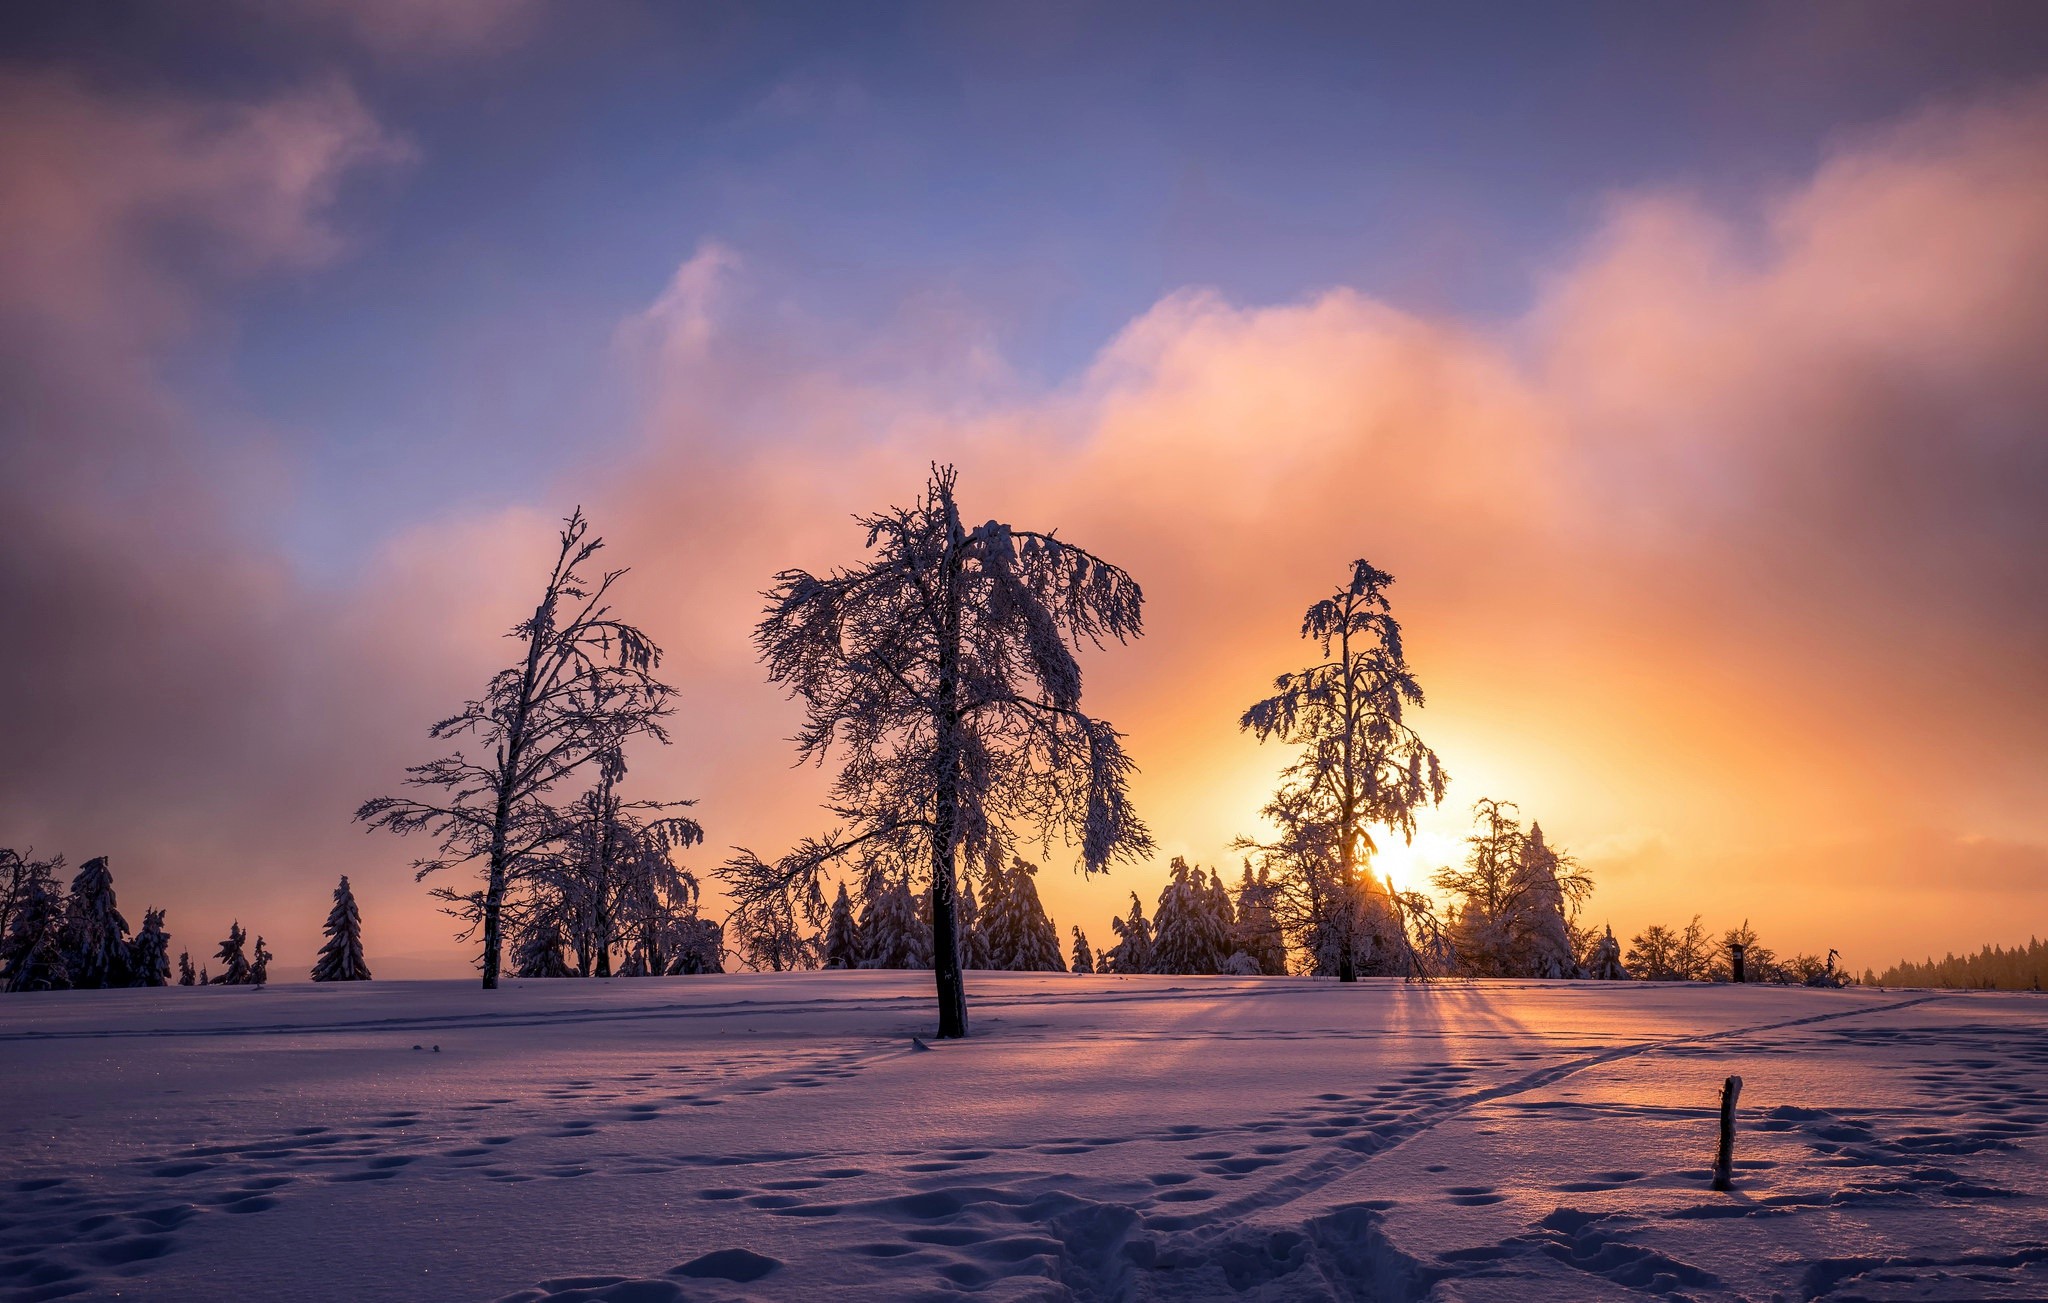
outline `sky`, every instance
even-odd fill
[[[210,4],[16,4],[0,21],[0,845],[111,859],[124,911],[166,906],[175,946],[208,953],[237,917],[295,970],[310,961],[335,877],[354,881],[380,975],[459,975],[467,958],[407,866],[428,848],[351,826],[350,812],[433,753],[425,728],[482,686],[540,580],[556,520],[581,504],[628,575],[620,609],[658,638],[681,702],[672,744],[631,758],[640,795],[697,798],[706,874],[734,844],[771,854],[830,823],[817,807],[830,774],[790,768],[797,710],[764,680],[747,638],[775,572],[853,562],[856,513],[910,500],[934,459],[960,465],[965,512],[1067,536],[1131,570],[1147,592],[1146,637],[1087,658],[1087,704],[1126,732],[1159,862],[1087,879],[1053,846],[1040,889],[1061,931],[1078,922],[1098,947],[1134,889],[1150,907],[1175,853],[1225,871],[1289,755],[1239,733],[1239,713],[1307,655],[1299,618],[1363,556],[1387,572],[1427,705],[1415,720],[1452,775],[1449,799],[1381,863],[1405,887],[1460,856],[1474,800],[1513,800],[1594,875],[1591,924],[1752,924],[1780,952],[1839,949],[1852,968],[2029,937],[2048,919],[2048,14],[2035,5],[808,5],[214,0]]]

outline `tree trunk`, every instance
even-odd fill
[[[493,853],[484,907],[483,928],[483,955],[482,988],[488,990],[497,989],[501,963],[501,909],[505,888],[505,873],[500,854]]]
[[[951,829],[944,830],[946,849],[941,851],[940,833],[935,833],[932,895],[933,915],[933,957],[940,1017],[938,1035],[941,1039],[964,1038],[967,1034],[966,1001],[957,937],[954,892],[954,871]],[[942,819],[942,823],[951,825],[952,819]]]
[[[954,1039],[967,1037],[966,1000],[957,939],[954,896],[956,847],[959,822],[959,721],[957,699],[961,631],[959,559],[962,533],[948,488],[945,497],[948,543],[945,572],[946,602],[939,645],[938,760],[932,845],[933,961],[939,1010],[938,1039]]]

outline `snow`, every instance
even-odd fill
[[[0,1297],[731,1300],[764,1299],[1635,1298],[1971,1298],[2048,1296],[2048,1207],[2041,1132],[2048,1122],[2048,1001],[2033,995],[1608,983],[1443,983],[969,973],[974,1038],[914,1049],[934,1019],[929,973],[867,971],[662,979],[512,981],[495,993],[460,983],[387,982],[65,992],[1,997]],[[1709,1191],[1719,1085],[1731,1073],[1744,1077],[1735,1191]]]

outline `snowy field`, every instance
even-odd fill
[[[1575,983],[1398,984],[970,973],[976,1037],[918,1050],[933,1013],[928,973],[840,973],[652,980],[519,982],[495,994],[451,982],[99,991],[1,998],[0,1296],[176,1299],[1189,1299],[2048,1298],[2048,1000],[2038,996]],[[1708,1191],[1718,1082],[1745,1077],[1737,1190]]]

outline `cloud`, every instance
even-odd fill
[[[1428,820],[1425,848],[1455,848],[1474,797],[1511,798],[1608,877],[1595,910],[1626,930],[1651,917],[1755,918],[1777,944],[1879,960],[1921,926],[1934,950],[1996,938],[2042,846],[2048,650],[2048,462],[2039,428],[2048,327],[2048,177],[2025,163],[2048,147],[2048,99],[2037,93],[1932,112],[1839,144],[1812,176],[1736,210],[1661,191],[1616,196],[1578,254],[1554,268],[1529,312],[1505,326],[1423,316],[1343,287],[1284,305],[1244,306],[1196,289],[1169,296],[1122,330],[1075,381],[1050,394],[1026,390],[955,315],[921,316],[841,356],[809,346],[797,320],[755,299],[755,268],[723,243],[705,242],[617,336],[622,355],[650,378],[640,450],[565,478],[550,503],[429,523],[391,540],[358,592],[315,596],[263,547],[218,521],[205,464],[126,515],[54,498],[26,504],[29,548],[11,549],[0,595],[45,633],[0,665],[8,717],[29,721],[0,770],[0,817],[43,844],[175,866],[208,919],[240,891],[309,954],[328,878],[349,870],[392,950],[427,950],[443,930],[402,870],[413,847],[351,835],[345,813],[427,754],[423,726],[483,681],[534,577],[554,512],[580,500],[632,573],[621,603],[662,641],[685,704],[672,750],[638,757],[632,782],[650,794],[697,797],[712,841],[774,850],[820,825],[824,774],[787,768],[794,709],[761,680],[747,636],[775,571],[848,562],[860,543],[850,515],[911,496],[933,458],[960,462],[969,513],[1055,528],[1132,569],[1149,594],[1146,639],[1087,658],[1090,703],[1130,733],[1141,809],[1169,852],[1219,862],[1286,758],[1236,732],[1238,711],[1304,657],[1299,614],[1362,555],[1399,576],[1394,596],[1431,703],[1420,721],[1454,774],[1453,807]],[[201,242],[232,237],[267,150],[306,164],[254,205],[256,266],[285,269],[332,253],[323,204],[343,175],[390,151],[384,134],[327,98],[301,129],[149,128],[99,100],[54,114],[212,159],[213,189],[78,188],[95,231],[63,276],[4,272],[15,320],[84,320],[84,337],[126,338],[114,286],[130,275],[168,308],[100,384],[85,364],[54,372],[36,398],[76,420],[114,411],[118,429],[177,429],[177,406],[148,380],[152,352],[193,309],[204,283],[169,271],[148,236],[163,212],[193,214]],[[1090,883],[1051,871],[1043,888],[1055,917],[1100,934],[1129,889],[1156,892],[1157,870]],[[1951,903],[1894,924],[1890,901],[1917,890]],[[1917,845],[1887,859],[1845,849]],[[1946,892],[1946,874],[1986,886]]]
[[[255,276],[318,266],[346,245],[325,214],[345,178],[406,156],[344,84],[327,80],[269,100],[225,102],[105,93],[67,75],[3,76],[0,80],[0,412],[0,603],[10,635],[0,641],[0,824],[6,837],[84,856],[111,850],[125,885],[175,909],[175,928],[203,910],[224,926],[243,871],[266,876],[295,861],[315,807],[331,799],[335,735],[320,695],[346,639],[316,596],[303,590],[253,524],[269,508],[259,450],[223,456],[232,441],[201,425],[162,377],[168,363],[212,328],[212,295]],[[375,745],[342,729],[349,751]]]
[[[548,7],[544,0],[439,0],[426,4],[405,0],[307,0],[299,6],[299,19],[336,30],[383,60],[404,65],[498,55],[525,42],[541,28]]]
[[[1613,197],[1601,226],[1506,330],[1418,316],[1343,288],[1297,304],[1247,308],[1196,290],[1172,296],[1129,325],[1071,388],[1049,396],[998,396],[973,409],[899,385],[802,366],[771,382],[780,437],[748,464],[703,433],[720,425],[719,403],[658,413],[653,452],[607,502],[616,530],[722,618],[689,628],[729,677],[703,685],[745,729],[767,695],[745,679],[744,595],[780,567],[847,561],[857,540],[845,516],[913,493],[931,456],[962,463],[970,513],[1054,526],[1133,569],[1150,596],[1145,642],[1090,659],[1095,704],[1131,733],[1143,807],[1166,846],[1215,861],[1283,759],[1236,735],[1234,719],[1274,673],[1299,661],[1298,613],[1362,554],[1399,575],[1395,598],[1432,703],[1424,719],[1459,782],[1431,833],[1449,845],[1477,795],[1516,797],[1557,836],[1598,848],[1654,828],[1663,867],[1601,902],[1628,911],[1767,913],[1821,941],[1892,936],[1880,896],[1844,902],[1838,848],[1920,827],[1947,841],[1992,828],[2023,849],[2048,843],[2030,794],[2048,777],[2048,701],[2024,688],[2048,669],[2048,470],[2041,437],[2048,182],[2020,162],[2048,146],[2048,99],[2037,93],[1924,115],[1840,144],[1811,178],[1734,212],[1662,191]],[[789,801],[750,819],[753,743],[721,733],[704,741],[750,757],[705,803],[752,837],[787,839]],[[1123,892],[1054,878],[1047,895],[1095,929]],[[1896,860],[1897,881],[1940,882],[1944,868],[1990,873],[1981,856]],[[1772,867],[1740,886],[1710,875],[1732,857]],[[1945,915],[1944,927],[1996,931],[1996,911]]]

